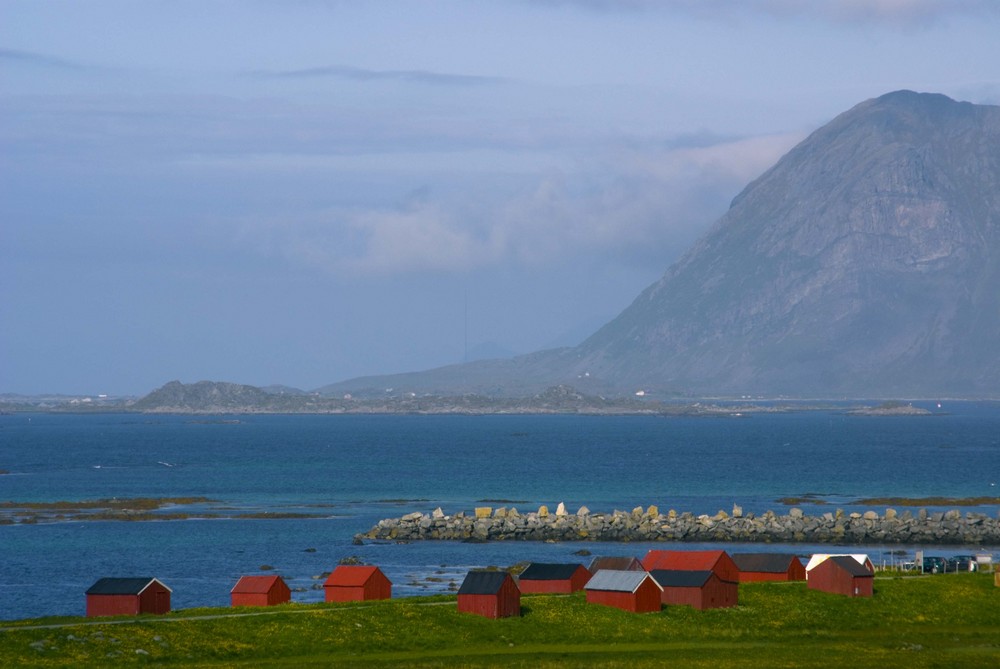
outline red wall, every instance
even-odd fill
[[[458,612],[471,613],[490,618],[515,617],[520,615],[520,591],[512,579],[506,579],[498,594],[492,595],[480,595],[462,594],[458,595]]]
[[[589,580],[591,576],[590,572],[584,567],[580,566],[573,574],[571,578],[566,580],[533,580],[529,579],[520,581],[520,591],[523,593],[556,593],[565,594],[575,592],[581,590]]]
[[[365,590],[363,586],[324,586],[325,602],[340,602],[361,601],[365,600]]]
[[[154,582],[139,595],[86,595],[86,617],[150,614],[164,614],[170,612],[170,592]]]
[[[703,587],[664,587],[661,597],[662,603],[670,605],[687,605],[699,610],[737,606],[738,600],[738,585],[734,583],[724,582],[713,576],[706,583]]]
[[[588,603],[610,606],[637,613],[657,612],[661,610],[661,594],[660,590],[651,579],[646,579],[639,587],[635,593],[612,591],[588,590],[586,595]]]
[[[574,591],[571,580],[520,580],[520,589],[522,593],[552,593],[567,594]]]
[[[743,571],[739,571],[739,582],[760,582],[783,581],[801,581],[806,580],[805,568],[800,559],[796,558],[791,561],[787,572],[765,572]]]
[[[86,595],[86,617],[124,615],[139,615],[139,597],[135,595]]]
[[[334,586],[328,585],[324,587],[326,602],[342,602],[376,600],[387,599],[391,598],[391,582],[380,570],[372,573],[371,577],[361,586]]]
[[[739,579],[739,568],[729,555],[724,551],[718,561],[712,570],[721,580],[734,583],[738,583]]]
[[[233,607],[240,606],[272,606],[289,602],[290,600],[290,589],[282,581],[278,581],[265,593],[231,593],[231,604]]]
[[[790,580],[787,573],[783,572],[757,572],[741,571],[739,577],[739,583],[756,582],[763,582],[786,581]]]

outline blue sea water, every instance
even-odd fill
[[[651,505],[709,515],[737,504],[755,513],[788,511],[778,498],[812,493],[829,506],[799,505],[807,511],[866,510],[853,502],[863,497],[1000,496],[1000,403],[959,402],[927,405],[934,416],[854,417],[836,409],[712,418],[632,416],[307,416],[261,415],[230,417],[118,415],[13,414],[0,416],[1,500],[44,502],[109,498],[202,496],[214,500],[194,510],[222,514],[303,511],[318,515],[309,519],[227,519],[144,522],[74,521],[0,526],[0,620],[83,613],[83,593],[99,576],[155,575],[174,589],[174,608],[225,605],[235,578],[269,564],[292,585],[296,601],[321,601],[320,575],[348,555],[380,565],[394,583],[394,596],[446,590],[471,567],[510,564],[521,560],[586,561],[573,551],[641,556],[650,546],[637,544],[498,542],[484,545],[443,542],[352,545],[352,538],[382,518],[441,507],[448,514],[482,505],[516,507],[523,512],[564,502],[572,513],[582,504],[597,512]],[[998,506],[978,508],[995,515]],[[872,547],[878,556],[891,547]]]

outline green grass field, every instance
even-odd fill
[[[853,669],[897,667],[1000,668],[1000,591],[989,574],[876,579],[873,599],[853,599],[810,591],[802,583],[742,584],[738,608],[699,612],[686,607],[667,607],[659,613],[638,615],[586,603],[583,596],[523,596],[522,617],[495,621],[457,612],[453,596],[399,599],[379,603],[290,605],[269,609],[197,609],[135,619],[103,619],[98,623],[78,617],[0,623],[0,667],[84,667],[156,664],[183,667],[628,667],[849,667]],[[38,625],[67,625],[42,630]]]

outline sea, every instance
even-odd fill
[[[751,513],[787,513],[792,503],[807,512],[886,510],[858,502],[872,497],[1000,497],[1000,402],[914,402],[932,413],[919,416],[851,416],[839,405],[771,413],[739,411],[723,416],[439,415],[242,415],[238,416],[20,413],[0,415],[0,501],[45,502],[135,498],[205,497],[207,502],[161,510],[218,518],[136,521],[60,520],[0,525],[0,621],[84,613],[85,589],[104,576],[155,576],[171,588],[174,609],[229,605],[229,591],[241,574],[279,573],[293,589],[293,602],[323,601],[322,578],[344,558],[379,565],[392,581],[394,598],[454,591],[469,569],[533,561],[585,563],[597,555],[642,555],[654,544],[585,542],[369,542],[357,546],[352,539],[384,518],[441,508],[447,515],[481,506],[516,508],[523,513],[564,503],[570,514],[585,504],[593,513],[638,507],[712,514],[738,506]],[[896,564],[923,548],[925,554],[1000,553],[1000,547],[865,546],[875,563]],[[859,552],[859,547],[743,544],[682,544],[681,548],[725,548],[730,551]],[[985,504],[967,510],[997,515],[1000,505]],[[0,522],[11,516],[0,508]]]

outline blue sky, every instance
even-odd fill
[[[170,380],[220,380],[313,388],[353,376],[423,369],[490,352],[522,353],[577,341],[623,309],[725,211],[732,197],[805,135],[862,100],[905,88],[1000,105],[1000,2],[950,0],[676,0],[421,1],[253,0],[0,0],[0,392],[143,394]]]

